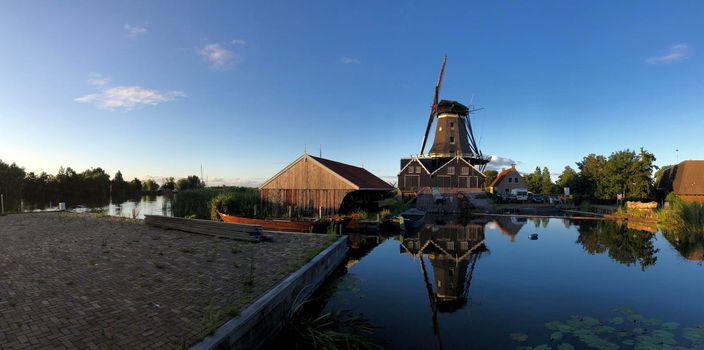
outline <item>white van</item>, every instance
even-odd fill
[[[512,189],[510,193],[511,197],[518,201],[527,201],[528,199],[528,190],[524,188],[514,188],[516,189]]]

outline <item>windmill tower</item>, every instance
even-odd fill
[[[417,193],[427,188],[437,189],[441,192],[454,192],[479,191],[483,189],[485,176],[481,173],[490,159],[484,156],[477,145],[470,119],[471,113],[480,110],[453,100],[439,100],[439,96],[443,79],[446,60],[446,55],[443,60],[434,95],[433,102],[419,154],[408,158],[401,158],[401,170],[398,175],[399,188],[404,192],[413,192]],[[431,127],[437,119],[433,143],[428,153],[424,153]]]
[[[459,102],[450,100],[442,100],[438,102],[446,61],[446,56],[444,56],[438,81],[436,85],[434,99],[419,155],[420,157],[441,158],[453,158],[457,156],[465,158],[473,165],[477,165],[482,171],[489,160],[483,156],[476,143],[470,119],[470,113],[481,110],[483,108],[475,109],[464,105]],[[428,154],[424,154],[430,128],[437,117],[437,122],[433,144]]]

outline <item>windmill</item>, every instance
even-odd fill
[[[442,100],[438,101],[443,79],[446,62],[446,54],[443,59],[439,76],[435,89],[431,110],[420,150],[419,157],[441,158],[445,159],[459,156],[467,160],[470,164],[478,166],[482,172],[490,159],[484,157],[476,141],[470,119],[470,114],[484,108],[474,108],[473,104],[468,107],[456,101],[448,100]],[[438,119],[433,144],[428,154],[424,154],[430,129],[436,118]]]

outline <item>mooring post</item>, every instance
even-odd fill
[[[2,194],[0,194],[0,214],[3,215],[4,215],[4,195]]]

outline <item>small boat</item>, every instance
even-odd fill
[[[424,211],[419,210],[415,208],[412,208],[405,211],[400,214],[403,218],[404,225],[407,230],[416,229],[420,227],[424,224],[425,215],[426,215]]]
[[[227,223],[257,225],[261,226],[263,230],[298,232],[309,232],[324,233],[327,228],[328,222],[315,219],[304,219],[296,220],[276,219],[254,218],[248,218],[220,213],[218,210],[217,213],[221,220]]]
[[[536,233],[532,233],[534,234],[529,234],[529,240],[537,240],[538,238],[538,234]]]
[[[398,215],[381,220],[379,226],[380,230],[386,233],[398,232],[405,231],[405,221],[402,216]]]

